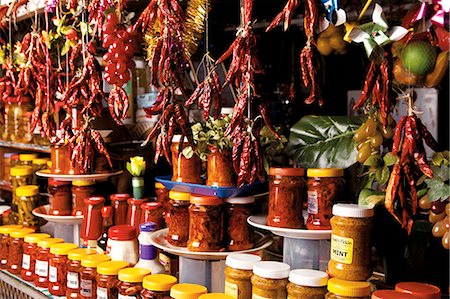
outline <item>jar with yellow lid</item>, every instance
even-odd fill
[[[299,298],[306,299],[323,299],[327,291],[327,287],[328,277],[327,273],[321,271],[306,269],[298,269],[296,270],[292,270],[289,275],[289,282],[287,286],[288,299],[295,299]]]
[[[0,253],[1,269],[7,269],[7,263],[9,251],[10,239],[10,233],[14,231],[15,230],[20,229],[24,226],[20,225],[2,225],[4,226],[0,226]]]
[[[80,286],[79,299],[84,299],[97,298],[96,292],[97,290],[96,278],[97,274],[97,267],[100,263],[110,261],[110,257],[104,254],[94,254],[92,255],[88,255],[83,257],[81,261],[81,265],[82,267],[79,272],[80,274]]]
[[[73,180],[71,189],[72,197],[72,215],[83,215],[85,207],[84,200],[94,195],[96,190],[95,185],[95,181],[91,180]]]
[[[88,255],[95,254],[97,253],[95,249],[85,248],[76,248],[78,249],[73,249],[68,253],[67,270],[67,283],[66,298],[74,298],[74,299],[78,298],[79,294],[80,283],[79,278],[79,272],[81,268],[81,259]]]
[[[181,141],[181,135],[175,135],[172,140],[171,150],[172,154],[172,164],[173,172],[172,181],[188,183],[201,184],[203,181],[201,177],[201,161],[195,152],[189,159],[183,153],[183,149],[189,147],[190,145],[187,141],[186,137]],[[180,143],[182,143],[181,148]]]
[[[207,293],[207,288],[203,286],[197,284],[193,284],[184,283],[180,284],[177,284],[172,287],[170,291],[170,294],[171,298],[176,299],[197,299],[202,295]]]
[[[371,288],[370,283],[366,282],[356,281],[347,281],[336,278],[331,278],[328,282],[328,292],[325,296],[325,299],[370,299],[371,293]]]
[[[363,281],[367,279],[372,275],[371,256],[371,239],[372,219],[374,212],[372,208],[353,204],[334,204],[332,211],[334,216],[331,219],[332,232],[331,239],[331,243],[330,260],[328,266],[328,271],[333,277],[345,280],[354,281]]]
[[[155,191],[157,200],[159,203],[160,201],[163,206],[164,210],[166,210],[169,199],[169,191],[164,185],[159,182],[155,182]]]
[[[150,270],[141,268],[126,268],[119,271],[118,275],[119,281],[118,288],[119,294],[119,298],[129,298],[128,295],[132,298],[141,298],[140,294],[143,289],[142,284],[144,277],[152,273]]]
[[[168,228],[167,241],[171,244],[175,246],[186,247],[189,236],[189,217],[190,195],[189,193],[174,191],[170,191],[169,196],[170,197],[168,211],[166,215],[166,223]]]
[[[32,233],[25,236],[24,239],[23,253],[22,264],[21,276],[23,280],[28,281],[33,281],[35,274],[35,266],[37,254],[37,244],[39,240],[46,239],[52,237],[48,234],[42,233]]]
[[[20,274],[22,269],[23,250],[24,246],[24,237],[27,235],[35,232],[35,230],[31,228],[23,228],[10,232],[10,241],[7,264],[7,269],[10,273],[15,274]]]
[[[252,287],[251,278],[253,274],[253,265],[261,261],[261,257],[251,254],[231,254],[226,257],[225,278],[225,289],[224,293],[229,295],[236,299],[250,299],[252,296]]]
[[[38,226],[38,218],[36,218],[32,212],[36,208],[39,198],[39,187],[35,185],[26,185],[16,188],[16,194],[18,206],[18,219],[17,223],[26,226]]]
[[[68,253],[72,250],[79,247],[75,244],[71,243],[58,243],[50,245],[49,271],[48,276],[48,292],[54,296],[66,296],[67,276],[67,269]]]
[[[253,268],[253,275],[251,279],[252,285],[252,299],[286,299],[287,297],[286,287],[288,283],[288,278],[290,270],[290,266],[287,264],[279,262],[266,261],[262,261],[255,264]]]
[[[129,263],[122,261],[106,261],[98,264],[97,269],[96,283],[97,287],[96,293],[97,295],[96,299],[111,299],[118,298],[118,289],[117,287],[119,282],[118,277],[118,272],[124,268],[128,267]]]
[[[33,160],[33,162],[32,167],[34,175],[33,176],[33,185],[38,185],[39,187],[39,192],[42,193],[46,193],[47,191],[47,178],[40,177],[36,175],[36,171],[41,171],[47,169],[47,162],[50,160],[47,158],[37,158]]]
[[[33,160],[38,158],[38,154],[20,154],[19,157],[20,165],[32,166],[33,164]]]
[[[143,283],[143,289],[141,292],[141,299],[165,299],[170,298],[170,291],[171,287],[177,283],[177,278],[173,276],[165,274],[152,274],[154,275],[149,275],[144,278]]]
[[[35,270],[35,275],[33,283],[37,287],[44,288],[48,288],[48,273],[50,254],[50,249],[51,245],[64,242],[63,238],[49,238],[43,239],[38,241],[37,246],[38,246],[36,259]]]
[[[205,294],[200,296],[199,299],[233,299],[236,298],[229,295],[221,293],[208,293],[210,294]]]
[[[18,200],[16,194],[16,189],[21,186],[27,185],[31,185],[33,181],[33,171],[31,166],[15,166],[10,169],[12,188],[12,202],[11,207],[14,218],[16,222],[18,219]]]
[[[308,217],[306,223],[307,228],[311,230],[327,230],[331,229],[330,220],[332,216],[332,205],[343,200],[343,192],[345,189],[345,183],[343,179],[344,170],[339,168],[325,168],[321,169],[307,169],[307,191],[308,213]]]

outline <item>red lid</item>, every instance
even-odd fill
[[[49,185],[58,186],[63,186],[68,185],[71,183],[68,181],[61,181],[51,178],[50,177],[48,183]]]
[[[128,206],[129,205],[140,205],[145,202],[149,200],[147,198],[141,199],[136,199],[131,197],[127,199]]]
[[[201,205],[218,205],[223,204],[223,200],[220,198],[214,196],[196,195],[191,195],[190,199],[190,203],[192,204]]]
[[[98,204],[103,203],[105,202],[105,198],[98,196],[93,197],[85,198],[84,201],[85,204],[95,205]]]
[[[113,200],[116,201],[121,201],[126,200],[131,197],[129,196],[131,195],[124,193],[120,194],[113,194],[110,196],[110,200],[113,201]]]
[[[155,210],[162,207],[162,203],[160,202],[146,202],[141,204],[141,209],[144,210]]]
[[[113,214],[113,210],[111,206],[104,206],[101,211],[101,214],[103,218],[111,218]]]
[[[417,298],[426,299],[436,299],[441,298],[440,293],[441,295],[440,289],[437,287],[433,285],[425,283],[413,282],[400,282],[395,286],[395,290],[399,292],[406,293],[410,294]]]
[[[112,240],[116,240],[120,241],[131,240],[136,238],[136,228],[133,226],[126,224],[122,224],[124,225],[116,225],[109,228],[108,233],[108,238]]]
[[[393,290],[378,290],[373,293],[371,298],[374,299],[412,299],[416,298],[415,296],[405,293],[398,292]]]
[[[269,175],[291,176],[304,176],[305,172],[303,168],[296,168],[278,167],[271,167],[269,170]]]
[[[11,155],[10,159],[14,161],[17,160],[17,162],[20,158],[20,154],[16,153],[18,154],[15,153]]]

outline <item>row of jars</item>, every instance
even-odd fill
[[[10,141],[24,143],[32,143],[34,140],[34,135],[31,129],[32,106],[30,97],[25,97],[21,96],[19,97],[9,97],[3,102],[4,112],[4,123],[1,127],[1,139],[5,141]]]

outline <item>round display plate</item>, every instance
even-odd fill
[[[112,176],[120,175],[124,171],[122,170],[118,171],[109,173],[89,174],[78,175],[62,174],[53,174],[47,169],[48,170],[37,171],[36,174],[37,175],[41,177],[50,178],[61,181],[87,180],[99,180],[106,179]]]
[[[81,224],[83,220],[83,215],[77,216],[62,216],[50,215],[48,214],[50,207],[50,205],[45,205],[36,208],[31,212],[36,216],[42,218],[49,222],[63,224],[71,225],[74,224]]]

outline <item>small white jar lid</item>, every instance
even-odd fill
[[[261,257],[251,254],[231,254],[227,256],[226,261],[226,265],[232,268],[242,270],[253,270],[253,268],[254,264],[259,262],[261,261]]]
[[[364,218],[371,217],[374,215],[374,211],[372,207],[354,204],[345,204],[339,203],[334,205],[333,206],[332,211],[333,215],[338,216],[345,217],[360,218]]]
[[[220,113],[220,114],[225,115],[233,114],[234,108],[232,107],[222,107]]]
[[[172,139],[172,142],[175,143],[179,143],[181,140],[181,135],[174,135]],[[183,142],[188,142],[188,141],[187,137],[184,137]]]
[[[274,279],[284,279],[289,277],[290,267],[288,264],[280,262],[267,261],[263,261],[255,264],[253,268],[253,273],[263,278]]]
[[[225,199],[225,202],[231,204],[250,204],[255,202],[255,197],[253,196],[249,196],[247,197],[234,197]]]
[[[292,270],[289,275],[289,281],[297,285],[311,287],[321,287],[326,286],[329,278],[326,272],[316,270],[306,269],[299,269],[295,270]]]

